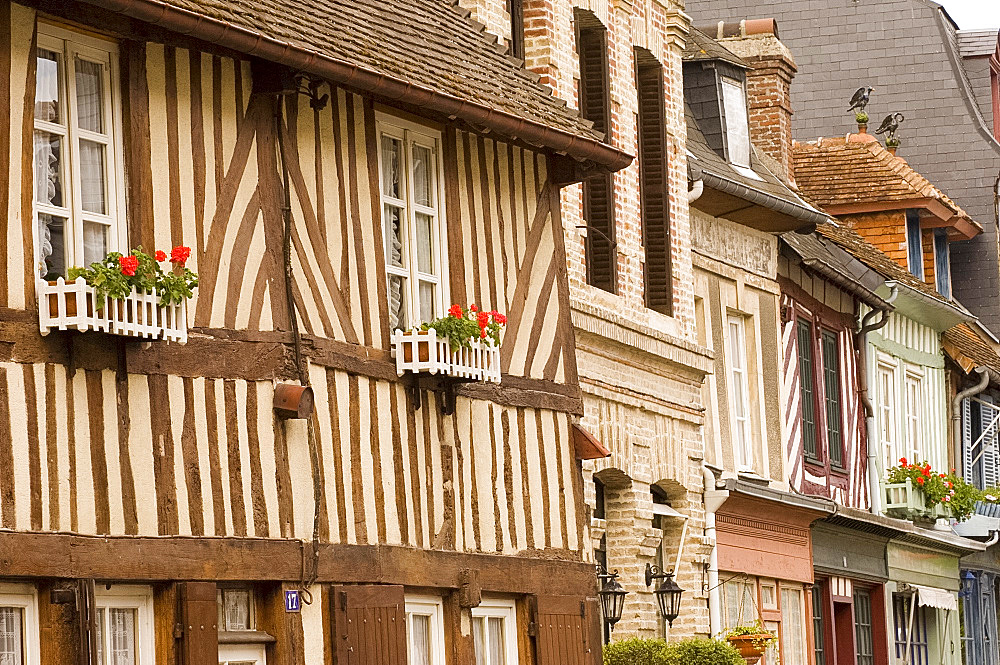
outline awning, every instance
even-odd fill
[[[573,424],[573,438],[576,458],[581,460],[600,459],[610,456],[611,452],[595,437],[590,432],[578,425]]]
[[[958,610],[956,596],[952,592],[942,589],[917,585],[910,585],[917,592],[918,600],[918,604],[925,607],[947,610]]]

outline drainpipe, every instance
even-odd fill
[[[859,350],[858,363],[859,385],[859,394],[865,414],[866,430],[868,438],[868,454],[867,465],[871,505],[871,512],[875,514],[881,514],[882,510],[881,483],[878,468],[878,457],[871,440],[872,433],[875,429],[874,410],[869,395],[869,381],[867,363],[867,334],[883,327],[888,323],[889,309],[872,309],[863,317],[861,327],[856,334],[856,343]],[[890,306],[898,294],[898,287],[893,286],[886,301]],[[877,315],[881,315],[878,321],[872,321]]]
[[[956,456],[956,460],[963,460],[963,451],[961,431],[961,410],[963,401],[984,391],[988,386],[990,377],[988,369],[984,366],[978,366],[973,370],[980,374],[980,381],[976,385],[969,388],[956,394],[952,402],[952,423],[953,443]]]
[[[689,189],[687,193],[688,203],[692,203],[702,196],[704,189],[704,184],[703,173],[700,167],[689,164],[688,170],[689,182]]]
[[[715,473],[703,462],[702,469],[704,481],[704,500],[706,512],[705,519],[705,539],[711,546],[708,565],[709,623],[709,634],[713,636],[723,630],[721,615],[721,600],[719,584],[718,555],[716,540],[716,512],[729,496],[729,492],[725,490],[717,490]]]

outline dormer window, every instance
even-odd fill
[[[915,277],[921,280],[924,280],[924,261],[922,239],[919,212],[916,210],[906,210],[906,219],[907,257],[907,266],[910,273]]]
[[[729,161],[734,165],[746,168],[750,168],[750,141],[746,103],[746,99],[743,82],[737,79],[723,76],[721,80],[721,85],[725,118],[725,130]]]

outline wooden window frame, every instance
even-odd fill
[[[923,427],[924,423],[922,413],[924,401],[924,373],[911,366],[906,366],[904,370],[903,395],[904,421],[904,433],[905,455],[911,463],[917,463],[925,457],[923,449]],[[915,387],[915,396],[913,408],[910,407],[910,386]],[[911,431],[911,422],[915,423],[916,440],[909,440],[909,435]]]
[[[512,56],[521,60],[525,60],[526,56],[526,49],[524,23],[524,0],[506,0],[507,12],[510,20],[511,36],[509,43],[509,52]]]
[[[748,609],[744,603],[743,616],[738,619],[741,623],[748,624],[761,619],[778,640],[777,661],[780,665],[785,665],[784,641],[787,629],[781,595],[783,590],[793,590],[799,592],[800,614],[802,619],[801,632],[803,651],[801,655],[804,663],[810,663],[811,646],[809,641],[811,613],[807,601],[808,590],[805,585],[771,577],[743,576],[720,572],[720,576],[730,577],[722,586],[722,610],[724,627],[729,628],[729,600],[735,586],[743,593],[742,588],[751,588],[752,599],[757,607]],[[774,605],[764,606],[762,590],[765,585],[774,588]],[[767,654],[761,662],[767,662]],[[754,614],[755,609],[759,611],[759,616]]]
[[[816,326],[812,318],[804,316],[797,316],[795,322],[797,353],[797,359],[799,363],[799,411],[800,429],[802,433],[803,453],[806,461],[816,464],[824,464],[824,451],[820,412],[820,400],[821,390],[818,386],[816,377],[817,371]],[[808,326],[808,347],[810,354],[809,398],[812,404],[812,430],[814,449],[811,453],[806,446],[806,422],[804,408],[806,396],[804,387],[806,382],[802,374],[802,331]]]
[[[38,226],[40,214],[49,214],[66,219],[64,258],[66,270],[74,266],[84,266],[83,222],[98,223],[107,226],[107,251],[125,251],[129,245],[127,237],[122,110],[122,93],[120,83],[119,50],[117,42],[72,30],[42,21],[37,21],[37,48],[58,52],[62,56],[60,88],[61,113],[64,117],[64,125],[36,119],[32,108],[33,132],[42,131],[60,136],[63,142],[60,164],[63,201],[63,208],[36,201],[33,164],[32,185],[33,219],[32,230],[34,274],[44,277],[45,265],[40,254],[41,243]],[[99,134],[77,127],[78,109],[75,74],[69,70],[77,57],[103,66],[104,96],[102,100],[107,133]],[[105,146],[105,190],[106,214],[83,211],[79,140],[95,142]],[[29,56],[37,59],[37,52]]]
[[[847,450],[844,422],[844,408],[843,395],[844,379],[843,364],[841,360],[841,338],[840,331],[825,327],[820,327],[817,342],[820,348],[821,358],[822,377],[819,381],[823,388],[823,397],[824,439],[826,454],[832,468],[841,471],[845,471],[845,459]],[[835,403],[837,411],[836,418],[840,440],[839,445],[839,459],[835,459],[833,452],[834,448],[831,439],[831,419],[830,406],[831,402],[830,391],[826,381],[828,369],[828,356],[825,344],[828,337],[832,337],[834,346],[834,357],[836,364],[836,399]]]
[[[218,622],[218,633],[238,631],[255,631],[257,627],[256,614],[256,607],[257,603],[255,590],[252,586],[234,585],[219,585],[217,588],[217,597],[220,604],[219,609],[222,615],[222,620]],[[243,592],[247,592],[249,596],[248,616],[249,620],[249,626],[245,629],[229,629],[225,614],[225,598],[226,594],[234,591]]]
[[[734,458],[738,472],[754,472],[756,460],[750,404],[750,383],[746,333],[746,317],[742,314],[730,312],[726,317],[725,352],[726,373],[731,430],[735,432],[735,427],[741,427],[744,437],[742,450],[735,435],[733,436]],[[732,385],[738,379],[742,385],[743,402],[742,407],[743,416],[737,416],[737,404]],[[729,331],[732,324],[738,327],[736,338],[739,342],[739,349],[732,348]],[[737,367],[734,361],[739,359],[742,367]]]
[[[644,293],[646,307],[669,316],[673,314],[671,223],[669,186],[670,164],[666,129],[665,74],[663,65],[647,50],[635,46],[635,80],[638,112],[636,118],[639,173],[639,190],[644,258]]]
[[[405,278],[404,301],[405,321],[396,327],[405,329],[421,324],[419,288],[421,281],[434,284],[436,303],[430,318],[442,317],[449,306],[447,229],[442,132],[424,125],[376,110],[380,204],[382,217],[381,231],[384,244],[387,237],[385,226],[386,221],[385,210],[387,205],[402,208],[406,244],[403,248],[403,268],[394,267],[388,259],[389,247],[383,247],[383,255],[380,259],[385,265],[387,280],[394,275]],[[429,189],[435,198],[433,207],[417,205],[413,199],[412,149],[414,145],[430,148],[435,161],[432,170],[436,183]],[[397,198],[386,195],[383,180],[382,137],[389,137],[400,141],[402,146],[401,179],[402,196]],[[432,216],[431,240],[433,268],[436,274],[420,272],[418,264],[416,217],[418,213]],[[387,281],[388,289],[392,283]]]
[[[0,583],[0,607],[21,609],[22,615],[22,631],[23,651],[22,656],[24,665],[40,665],[40,635],[37,590],[31,585],[16,583]]]
[[[877,398],[878,426],[879,443],[883,465],[882,474],[887,473],[889,468],[896,465],[897,461],[901,456],[899,452],[900,439],[899,426],[899,412],[895,405],[898,395],[898,365],[894,360],[878,357],[875,374],[876,380],[875,393]],[[887,377],[889,381],[889,396],[887,400],[883,392],[883,377]],[[891,438],[885,438],[887,433]]]
[[[720,96],[725,119],[726,155],[729,162],[734,166],[744,169],[751,169],[752,153],[749,121],[748,114],[748,97],[745,81],[729,76],[719,76]],[[740,138],[741,148],[746,154],[746,162],[734,160],[734,137]],[[741,100],[732,99],[733,108],[729,108],[728,99],[726,91],[738,89],[741,95]],[[735,123],[738,118],[742,119],[742,124],[738,129],[745,129],[745,143],[733,130],[737,128]],[[738,104],[740,113],[733,114],[729,112],[735,110]]]
[[[135,624],[136,640],[136,665],[151,665],[155,664],[153,605],[153,595],[151,587],[138,585],[111,585],[110,589],[99,581],[95,590],[95,610],[104,610],[104,628],[102,636],[104,642],[102,652],[107,659],[109,651],[108,609],[119,608],[136,610]]]
[[[418,662],[415,658],[413,651],[413,644],[411,638],[411,617],[416,615],[429,617],[429,624],[431,633],[429,665],[445,665],[446,661],[445,631],[444,624],[444,604],[442,598],[434,596],[407,594],[405,600],[406,634],[407,654],[409,662]]]
[[[910,209],[905,211],[905,236],[907,252],[907,267],[909,272],[918,279],[924,280],[925,271],[923,247],[923,235],[918,211]]]
[[[516,606],[514,600],[494,599],[482,598],[479,605],[471,609],[471,616],[474,623],[478,620],[484,620],[484,636],[488,633],[488,618],[501,618],[504,622],[504,660],[502,664],[491,663],[486,653],[481,661],[488,665],[518,665],[519,659],[517,635]],[[480,662],[477,657],[476,662]]]

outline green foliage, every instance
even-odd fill
[[[976,504],[980,501],[994,503],[998,501],[996,493],[978,489],[956,474],[953,468],[950,473],[934,472],[928,462],[908,463],[907,458],[901,458],[898,465],[889,469],[887,481],[891,483],[903,483],[909,479],[915,489],[923,494],[926,507],[932,509],[939,504],[945,506],[956,520],[963,521],[969,518],[975,511]]]
[[[867,113],[863,111],[858,111],[860,112],[856,112],[856,122],[859,124],[868,124],[869,120],[869,117]]]
[[[603,665],[744,665],[744,661],[737,650],[727,642],[708,638],[693,638],[674,643],[668,643],[659,639],[630,638],[606,645],[603,650]]]
[[[768,648],[777,642],[777,638],[767,630],[759,619],[752,624],[737,626],[726,631],[723,637],[738,636],[745,636],[766,635],[769,637],[758,639],[753,639],[752,644],[756,647],[763,650]]]
[[[160,297],[160,305],[175,304],[193,296],[193,289],[198,285],[197,275],[185,266],[182,261],[173,261],[172,270],[164,271],[160,264],[167,260],[164,252],[156,252],[162,258],[159,262],[156,255],[151,256],[138,247],[127,256],[117,252],[111,252],[101,261],[91,263],[88,268],[75,267],[68,269],[68,277],[70,281],[83,277],[87,284],[95,289],[98,307],[102,307],[104,298],[121,299],[127,297],[134,287],[138,291],[155,291]]]
[[[894,137],[892,138],[887,138],[885,142],[886,148],[898,148],[900,144],[900,140]]]
[[[449,310],[446,316],[421,324],[420,329],[425,331],[433,328],[439,336],[447,338],[452,348],[470,347],[472,339],[490,340],[498,348],[500,344],[500,334],[506,322],[506,317],[498,312],[494,311],[481,311],[473,304],[468,309],[454,303]]]

